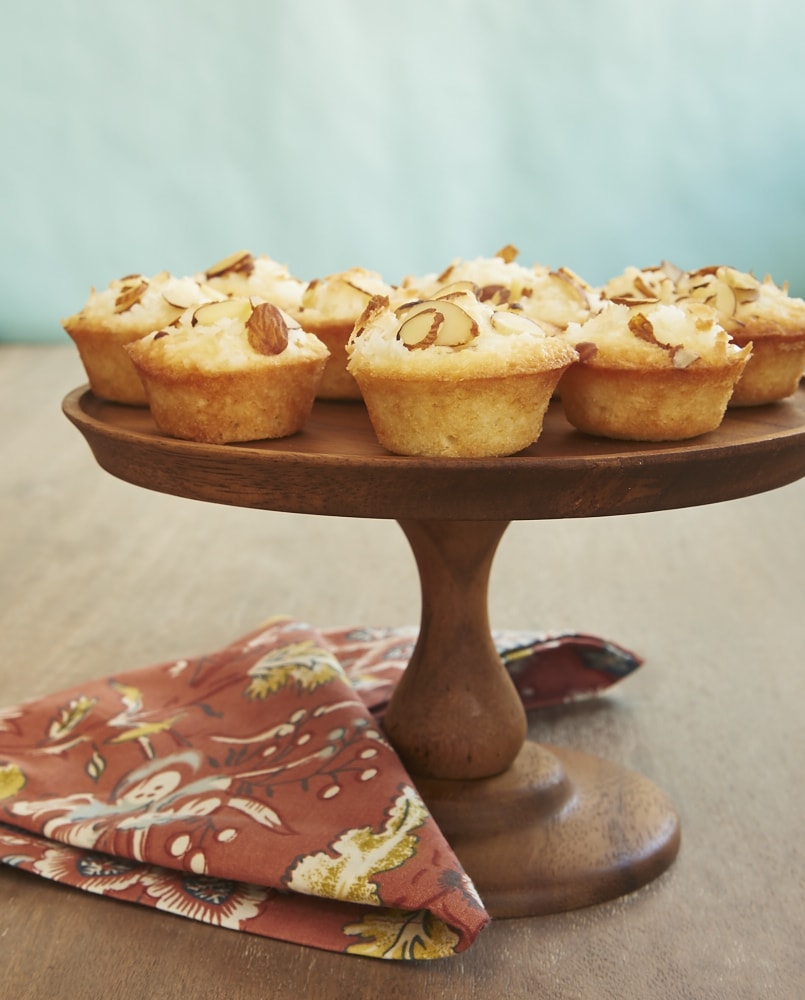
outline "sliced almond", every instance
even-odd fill
[[[162,296],[166,303],[172,307],[184,310],[188,308],[198,301],[198,286],[193,287],[183,283],[166,289],[162,291]]]
[[[125,312],[138,302],[139,302],[149,285],[148,280],[141,276],[132,276],[131,279],[125,279],[115,300],[114,309],[115,313]]]
[[[394,311],[398,319],[403,319],[416,307],[424,304],[425,300],[419,299],[414,299],[397,306]]]
[[[252,313],[252,306],[249,300],[232,298],[202,304],[192,313],[191,326],[202,325],[213,325],[224,319],[238,319],[245,323]]]
[[[450,300],[441,300],[438,307],[445,317],[445,321],[440,327],[436,342],[437,346],[443,346],[458,347],[466,345],[478,336],[479,330],[476,321],[462,308]]]
[[[584,286],[585,284],[584,279],[583,279],[571,269],[565,266],[559,266],[556,270],[556,272],[564,276],[579,286]]]
[[[426,306],[404,321],[399,328],[397,336],[409,350],[422,349],[435,344],[439,330],[445,321],[444,313],[439,311],[435,306]]]
[[[628,320],[628,326],[631,332],[638,338],[661,347],[654,333],[653,326],[648,318],[642,313],[637,313]]]
[[[759,284],[752,274],[742,272],[732,267],[721,267],[718,272],[718,277],[736,291],[757,291],[758,285]]]
[[[638,293],[649,299],[656,297],[656,293],[643,278],[641,274],[636,274],[634,281],[635,288]]]
[[[480,301],[487,302],[497,305],[503,305],[509,302],[511,297],[511,290],[503,284],[489,284],[478,289],[477,296]]]
[[[654,332],[653,326],[648,318],[643,313],[637,313],[630,318],[628,325],[632,333],[638,338],[655,345],[668,353],[675,368],[686,368],[700,356],[682,345],[671,345],[658,340]]]
[[[162,293],[162,297],[166,304],[173,308],[183,310],[189,307],[196,299],[191,299],[182,295],[178,293]]]
[[[709,265],[690,272],[690,277],[693,278],[715,275],[719,269],[717,265]]]
[[[671,262],[666,260],[662,260],[660,268],[676,286],[684,276],[685,272],[676,265]]]
[[[361,336],[365,328],[378,314],[389,308],[390,304],[388,297],[380,295],[374,295],[367,304],[363,312],[356,322],[352,335],[353,338]]]
[[[346,279],[344,282],[345,284],[354,290],[367,297],[367,299],[371,299],[374,293],[373,292],[362,287],[350,279]]]
[[[205,275],[207,279],[220,276],[229,273],[239,273],[248,275],[254,270],[254,259],[251,253],[247,251],[239,251],[231,254],[214,264],[205,271]]]
[[[265,355],[277,355],[283,352],[288,344],[288,327],[280,310],[271,303],[263,302],[256,305],[246,323],[247,336],[250,346],[258,353]]]
[[[469,292],[475,295],[478,290],[476,285],[471,280],[459,280],[445,285],[433,294],[433,299],[441,299],[451,297],[458,293],[464,293]]]
[[[556,271],[551,271],[546,277],[552,284],[555,289],[561,292],[564,297],[578,306],[585,308],[589,308],[589,299],[584,289],[573,280],[566,271],[560,269]]]
[[[753,275],[741,272],[733,268],[723,268],[722,278],[731,288],[735,297],[735,311],[739,307],[757,301],[760,296],[760,284]]]
[[[479,332],[477,324],[471,316],[450,300],[440,300],[436,302],[424,302],[418,305],[402,324],[398,331],[398,338],[410,349],[419,349],[430,345],[456,347],[464,346],[476,337]]]
[[[758,300],[760,296],[760,289],[756,287],[751,289],[735,289],[735,292],[737,303],[740,306],[748,304]]]
[[[495,256],[501,259],[506,263],[511,263],[515,261],[520,251],[514,246],[510,244],[507,244],[496,252]]]
[[[453,305],[458,306],[465,315],[469,316],[473,308],[477,303],[477,297],[474,290],[465,290],[457,289],[444,296],[440,296],[431,300],[433,304],[440,306],[445,305],[450,309]]]
[[[660,300],[656,297],[646,298],[630,295],[612,296],[607,300],[615,304],[621,305],[625,305],[629,307],[634,307],[642,305],[657,304]]]
[[[321,279],[315,278],[308,282],[303,292],[301,299],[301,304],[302,308],[308,308],[315,305],[315,291],[317,287],[321,282]]]
[[[718,282],[714,304],[715,308],[724,316],[729,317],[733,316],[737,307],[737,301],[735,292],[732,287],[722,282]]]

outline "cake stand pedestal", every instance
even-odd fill
[[[64,412],[84,435],[101,467],[119,478],[150,489],[200,500],[265,509],[397,520],[405,533],[419,569],[422,604],[420,632],[414,652],[386,711],[385,731],[493,917],[557,912],[611,899],[644,885],[666,870],[677,854],[681,829],[672,803],[652,782],[627,768],[581,752],[527,741],[524,708],[493,644],[487,608],[489,576],[497,546],[511,520],[612,515],[712,503],[773,489],[805,476],[805,389],[780,406],[730,411],[718,431],[690,442],[659,445],[594,440],[574,432],[556,405],[550,407],[538,445],[509,458],[483,460],[445,460],[389,456],[377,444],[364,408],[358,404],[317,403],[304,432],[289,439],[217,447],[161,437],[147,411],[103,403],[83,387],[65,397]]]
[[[386,732],[413,777],[430,810],[493,916],[518,916],[561,911],[609,899],[639,887],[666,870],[677,854],[680,827],[675,811],[663,793],[643,776],[593,756],[526,741],[526,717],[522,702],[493,645],[487,613],[487,586],[494,553],[509,522],[401,521],[418,564],[422,591],[421,629],[413,654],[383,717]]]

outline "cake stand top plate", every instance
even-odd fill
[[[317,402],[303,431],[286,439],[226,445],[210,445],[173,439],[159,434],[147,409],[102,402],[83,386],[70,392],[63,401],[64,413],[85,437],[100,467],[122,480],[163,493],[229,505],[313,514],[398,519],[515,520],[602,516],[686,507],[723,501],[774,489],[805,477],[805,385],[790,400],[769,406],[729,410],[719,430],[689,441],[657,444],[596,439],[577,432],[566,421],[560,403],[551,403],[539,442],[514,456],[490,459],[441,459],[390,455],[377,442],[364,407],[359,403]]]

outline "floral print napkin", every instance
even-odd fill
[[[490,919],[482,902],[382,731],[382,713],[417,640],[417,629],[318,629],[290,618],[278,618],[217,652],[115,675],[0,712],[0,862],[67,885],[220,926],[339,952],[390,959],[432,959],[456,954],[470,946]],[[631,673],[641,662],[633,654],[593,636],[494,633],[498,649],[527,707],[592,693]]]

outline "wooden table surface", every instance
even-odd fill
[[[639,770],[672,796],[682,819],[682,849],[670,871],[648,886],[617,901],[561,915],[493,922],[469,951],[454,959],[418,964],[390,963],[331,954],[201,925],[181,918],[98,898],[0,866],[0,997],[41,1000],[175,998],[491,998],[792,998],[805,995],[805,794],[803,790],[805,671],[805,480],[768,493],[704,507],[602,518],[514,522],[506,532],[495,560],[489,593],[493,627],[589,631],[632,647],[646,659],[644,667],[605,698],[530,714],[533,737],[601,755]],[[117,671],[218,648],[275,613],[288,613],[321,624],[410,624],[419,620],[418,575],[405,538],[395,522],[239,509],[150,492],[115,479],[97,467],[84,440],[60,413],[62,396],[86,379],[71,345],[0,347],[0,707]]]

